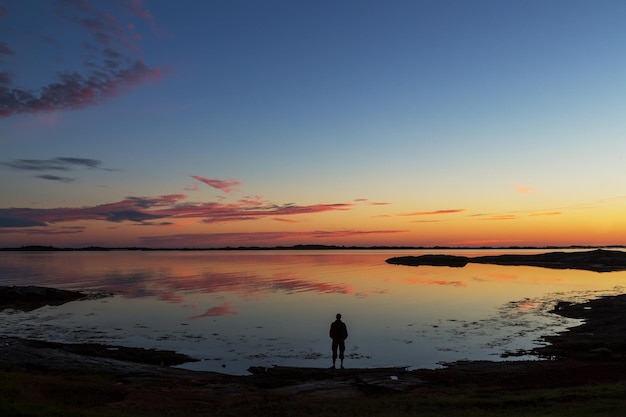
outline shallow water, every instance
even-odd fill
[[[602,295],[621,293],[626,282],[626,272],[599,273],[584,271],[470,264],[463,268],[387,265],[384,260],[393,256],[437,253],[433,251],[349,250],[323,251],[194,251],[24,252],[0,252],[0,285],[38,285],[67,289],[109,291],[116,293],[111,297],[47,307],[30,312],[3,311],[1,334],[65,342],[95,342],[176,350],[201,360],[181,366],[186,368],[245,374],[248,367],[277,365],[324,367],[330,365],[330,342],[327,331],[336,313],[340,312],[348,326],[346,367],[394,366],[436,368],[440,362],[468,359],[500,360],[502,354],[538,346],[540,336],[555,333],[578,322],[547,313],[557,300],[576,301]],[[483,255],[486,251],[444,251],[469,256]],[[546,252],[525,250],[516,253]],[[487,251],[491,254],[505,253],[501,251]]]

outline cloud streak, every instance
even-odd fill
[[[45,171],[49,170],[56,171],[68,171],[76,167],[94,168],[92,169],[100,168],[102,162],[96,159],[69,157],[59,157],[45,160],[27,159],[20,159],[2,163],[2,164],[16,170],[33,171]]]
[[[37,178],[53,181],[56,181],[66,183],[70,183],[75,181],[75,179],[73,178],[54,175],[44,174],[46,175],[38,175],[34,177]]]
[[[6,162],[0,162],[0,164],[17,171],[34,171],[32,172],[45,171],[62,172],[75,170],[75,168],[98,169],[109,171],[113,169],[101,168],[102,162],[99,160],[87,158],[67,157],[58,157],[56,158],[42,160],[36,159],[19,159]],[[75,181],[75,178],[50,174],[41,174],[33,176],[35,178],[66,183],[71,183]]]
[[[465,209],[443,209],[445,210],[427,211],[417,212],[398,214],[401,216],[417,216],[436,215],[451,214],[460,213],[466,211]]]
[[[191,177],[201,182],[214,188],[225,192],[230,193],[233,189],[242,185],[240,181],[233,179],[229,179],[225,180],[221,179],[212,179],[200,176],[195,175],[191,175]]]

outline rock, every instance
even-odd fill
[[[626,252],[617,250],[610,250],[598,249],[590,251],[564,252],[554,252],[539,254],[506,254],[494,256],[465,257],[450,255],[430,255],[395,257],[386,260],[386,263],[413,266],[427,265],[432,266],[439,266],[462,267],[469,263],[522,266],[533,266],[556,269],[576,269],[603,272],[626,270]]]
[[[0,311],[8,308],[25,311],[30,311],[48,305],[58,305],[88,297],[87,295],[80,292],[43,287],[33,286],[0,286]]]

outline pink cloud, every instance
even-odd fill
[[[224,180],[220,179],[211,179],[200,176],[192,175],[191,177],[214,188],[221,190],[229,194],[234,188],[242,185],[240,181],[233,179]]]

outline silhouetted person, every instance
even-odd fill
[[[341,321],[341,314],[337,314],[336,319],[331,325],[329,334],[332,341],[333,366],[332,367],[334,370],[335,366],[337,357],[339,357],[341,361],[341,369],[344,369],[343,365],[345,348],[345,340],[347,339],[348,335],[346,324]],[[339,355],[337,355],[338,351],[339,349]]]

